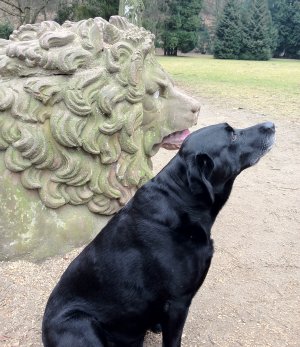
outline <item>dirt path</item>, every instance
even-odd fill
[[[300,117],[298,122],[285,119],[268,119],[264,116],[228,108],[209,105],[203,99],[199,127],[225,121],[236,127],[244,127],[268,120],[274,120],[277,127],[277,144],[269,154],[256,166],[244,172],[237,180],[228,203],[221,212],[212,232],[216,249],[211,268],[206,281],[193,302],[183,336],[183,346],[192,347],[207,347],[211,346],[226,347],[244,346],[255,347],[273,347],[300,346],[300,239]],[[63,258],[58,256],[39,265],[21,261],[10,263],[0,263],[0,346],[41,347],[40,334],[41,320],[45,303],[54,285],[63,271],[79,250],[75,250]],[[172,157],[173,153],[163,150],[154,159],[156,172]],[[147,335],[145,347],[160,346],[160,335]]]

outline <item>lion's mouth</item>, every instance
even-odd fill
[[[175,132],[163,138],[161,145],[161,147],[162,147],[169,150],[175,150],[179,149],[184,140],[190,133],[191,132],[187,129],[184,130]]]

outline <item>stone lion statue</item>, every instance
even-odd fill
[[[0,260],[21,257],[29,259],[39,259],[58,252],[64,252],[89,240],[108,220],[104,217],[114,214],[128,201],[140,186],[152,177],[151,158],[161,146],[172,149],[177,148],[188,133],[186,129],[196,123],[199,109],[198,103],[175,88],[171,79],[154,58],[154,36],[144,29],[134,26],[122,17],[114,16],[108,22],[101,18],[88,19],[76,23],[66,22],[62,25],[49,21],[31,25],[27,24],[12,33],[10,40],[0,40],[0,195]]]

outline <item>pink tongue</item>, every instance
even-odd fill
[[[176,132],[171,134],[163,139],[162,143],[162,147],[169,150],[174,150],[179,149],[181,145],[184,140],[190,133],[191,132],[187,129],[185,130]]]

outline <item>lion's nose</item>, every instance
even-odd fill
[[[196,102],[195,101],[192,105],[191,111],[194,113],[199,113],[201,105],[199,104],[201,103]]]
[[[268,122],[270,121],[263,123],[262,122],[260,129],[262,132],[270,134],[275,133],[275,124],[272,122]]]
[[[200,111],[200,103],[196,102],[195,101],[192,105],[191,110],[194,116],[194,121],[193,125],[197,125],[199,115]]]

